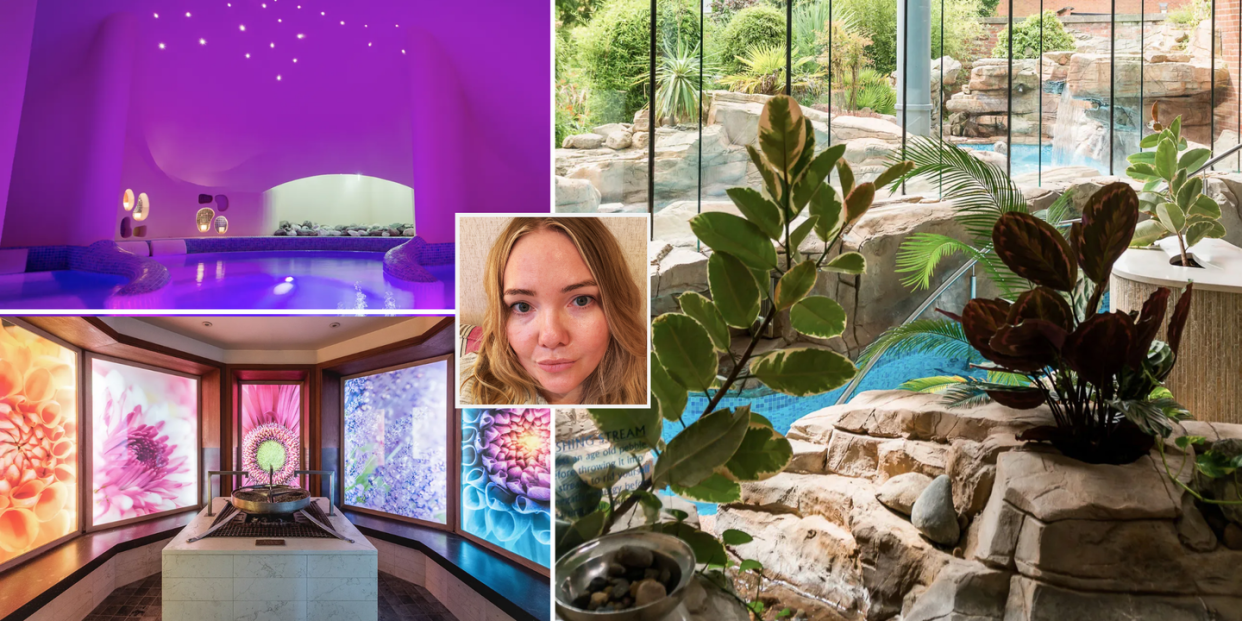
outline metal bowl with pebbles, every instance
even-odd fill
[[[640,531],[632,531],[605,536],[586,543],[570,551],[557,561],[555,571],[558,582],[556,589],[556,607],[558,615],[567,621],[655,621],[666,618],[681,602],[687,585],[694,576],[695,558],[690,546],[674,536]]]

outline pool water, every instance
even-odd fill
[[[169,268],[170,283],[159,291],[135,296],[114,295],[126,281],[125,277],[76,271],[39,272],[0,276],[0,308],[21,309],[162,309],[207,310],[303,309],[347,311],[397,309],[441,310],[455,305],[454,270],[451,264],[427,267],[439,282],[415,283],[392,278],[383,273],[383,253],[373,252],[288,251],[282,252],[224,252],[152,257]]]
[[[979,375],[980,371],[969,368],[963,361],[925,354],[892,355],[886,353],[863,379],[855,394],[869,390],[895,389],[910,379],[941,375]],[[835,404],[844,387],[827,393],[805,397],[795,397],[774,392],[768,389],[747,390],[738,396],[736,389],[720,401],[718,408],[731,408],[749,404],[753,411],[767,417],[779,432],[787,434],[792,424],[802,417]],[[709,401],[706,397],[691,396],[681,419],[688,425],[699,418]],[[667,442],[683,429],[680,423],[665,421],[662,438]],[[715,503],[694,502],[700,515],[714,515],[718,509]]]
[[[1041,166],[1046,170],[1053,167],[1064,166],[1090,166],[1095,168],[1102,174],[1108,174],[1108,163],[1080,157],[1067,158],[1054,152],[1051,144],[1036,145],[1028,144],[1014,144],[1010,146],[1011,170],[1011,176],[1037,172]],[[991,152],[995,150],[995,144],[962,144],[957,146],[965,149]]]

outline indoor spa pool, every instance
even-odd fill
[[[384,275],[381,252],[290,251],[270,252],[226,252],[160,256],[152,258],[169,268],[170,284],[150,294],[123,296],[114,294],[127,280],[121,276],[69,270],[0,275],[0,308],[43,309],[316,309],[325,310],[438,309],[451,308],[454,303],[454,273],[452,264],[426,266],[439,282],[421,283],[405,281]]]

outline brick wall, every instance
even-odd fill
[[[1098,14],[1107,15],[1114,10],[1113,0],[1042,0],[1043,10],[1058,11],[1067,7],[1072,7],[1072,14]],[[1188,3],[1191,0],[1115,0],[1115,11],[1119,14],[1136,14],[1142,11],[1146,13],[1156,13],[1161,11],[1161,2],[1167,4],[1167,10],[1171,11]],[[1013,0],[1013,12],[1015,16],[1024,17],[1040,12],[1041,0]],[[1009,16],[1009,0],[1000,0],[995,13],[999,16]]]

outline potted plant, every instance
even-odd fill
[[[959,322],[971,346],[990,363],[984,367],[1027,378],[1021,386],[968,379],[945,392],[958,405],[989,399],[1020,410],[1048,406],[1056,424],[1034,428],[1019,435],[1019,439],[1049,442],[1066,455],[1090,463],[1130,463],[1152,449],[1154,436],[1167,436],[1174,422],[1187,413],[1160,387],[1174,366],[1192,298],[1192,286],[1187,286],[1168,320],[1168,343],[1156,340],[1158,330],[1164,325],[1170,289],[1156,288],[1137,313],[1100,312],[1100,303],[1115,262],[1130,244],[1138,221],[1138,196],[1130,186],[1119,181],[1101,188],[1084,206],[1082,220],[1072,226],[1068,239],[1046,222],[1027,213],[1011,212],[998,217],[991,236],[995,252],[1010,271],[1034,285],[1014,300],[976,298],[967,303],[960,316],[944,313]]]
[[[903,162],[889,169],[874,183],[855,184],[841,144],[816,153],[813,128],[794,99],[780,94],[767,102],[760,117],[758,146],[746,147],[763,180],[764,191],[737,187],[727,192],[743,216],[713,211],[695,216],[689,224],[702,245],[713,250],[707,266],[711,300],[693,291],[679,297],[681,312],[661,315],[652,322],[652,408],[590,410],[593,422],[612,448],[594,459],[557,463],[558,512],[564,506],[583,507],[581,517],[557,521],[556,554],[559,559],[573,558],[575,566],[591,563],[576,553],[613,531],[623,516],[640,515],[641,531],[672,535],[690,545],[701,575],[757,615],[764,613],[765,603],[758,598],[764,570],[760,562],[729,555],[729,548],[751,542],[750,534],[731,529],[717,535],[694,526],[685,512],[665,508],[659,492],[667,489],[692,500],[720,503],[740,501],[741,482],[762,480],[780,474],[792,457],[791,444],[766,417],[747,406],[718,408],[728,391],[754,381],[786,394],[802,396],[826,392],[845,384],[857,371],[845,356],[820,348],[794,348],[755,355],[760,336],[780,312],[788,312],[794,330],[824,339],[841,335],[847,317],[841,305],[827,297],[810,295],[820,271],[858,274],[866,270],[863,256],[851,251],[830,258],[828,250],[870,209],[876,186],[901,176],[912,165]],[[689,423],[683,416],[690,394],[706,396],[707,403]],[[740,595],[731,578],[741,574],[756,577],[752,596]],[[825,245],[818,257],[804,255],[799,249],[812,233]],[[637,469],[636,484],[618,494],[616,482]],[[662,438],[665,424],[681,427],[667,442]],[[838,190],[827,182],[834,169],[842,182]],[[735,332],[745,335],[740,355],[733,341]],[[726,375],[720,374],[722,356],[728,362]],[[558,595],[558,607],[574,605]]]

